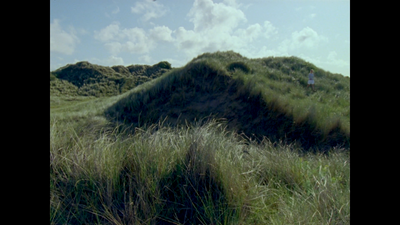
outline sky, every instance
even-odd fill
[[[329,72],[350,76],[350,0],[135,0],[50,0],[50,72],[64,65],[84,61],[104,66],[145,64],[152,65],[162,61],[168,61],[174,67],[184,66],[194,58],[205,52],[227,51],[231,50],[249,58],[255,58],[287,56],[297,56]]]

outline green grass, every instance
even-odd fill
[[[321,152],[306,152],[299,141],[288,142],[262,137],[252,140],[248,132],[240,133],[232,125],[262,133],[264,128],[254,129],[255,120],[275,121],[283,127],[268,126],[275,132],[284,132],[284,125],[298,123],[298,127],[315,131],[343,130],[349,133],[349,107],[348,78],[326,72],[298,58],[276,58],[248,59],[233,52],[204,53],[182,68],[175,69],[119,95],[98,97],[74,95],[63,89],[63,85],[59,83],[60,92],[50,92],[50,224],[350,224],[350,149],[337,147]],[[316,93],[305,89],[303,78],[311,67],[316,71]],[[227,114],[223,117],[211,117],[205,108],[222,113],[224,108],[229,109],[242,117],[248,124],[239,123],[240,119],[228,121],[231,115]],[[227,70],[232,62],[240,62],[252,69],[246,73],[241,69]],[[176,113],[183,109],[189,114],[196,115],[193,120],[177,122],[183,118],[192,118]],[[114,120],[117,113],[121,113],[125,118]],[[170,111],[166,111],[163,104],[169,104]]]
[[[229,122],[236,121],[235,129],[257,139],[266,136],[273,141],[278,141],[285,137],[290,142],[297,140],[305,144],[304,139],[310,141],[303,148],[321,148],[328,149],[337,145],[350,146],[350,97],[349,80],[343,76],[327,72],[310,63],[295,57],[285,57],[253,59],[249,59],[233,52],[227,52],[206,53],[197,57],[183,67],[176,69],[165,74],[134,91],[105,111],[107,117],[136,126],[145,123],[155,123],[166,118],[169,123],[176,124],[213,115],[218,118],[226,118]],[[307,75],[310,68],[315,68],[316,92],[306,88],[307,84]],[[215,107],[206,104],[213,101]]]
[[[250,142],[237,134],[226,130],[223,124],[214,121],[210,121],[201,125],[191,125],[173,128],[160,124],[149,125],[146,129],[136,128],[135,134],[121,132],[120,128],[112,125],[96,113],[93,107],[81,119],[59,120],[65,116],[55,114],[50,123],[50,224],[57,224],[244,224],[349,224],[350,210],[349,199],[350,185],[349,174],[350,162],[348,152],[339,149],[332,151],[328,155],[303,153],[293,145],[274,145],[266,139],[260,143]],[[84,104],[93,106],[101,104],[93,99]],[[103,104],[109,100],[103,99]]]
[[[126,92],[139,85],[157,77],[172,69],[170,63],[166,61],[162,61],[152,66],[145,65],[115,66],[109,67],[92,64],[86,61],[82,61],[75,64],[69,64],[54,71],[50,72],[50,91],[51,95],[92,96],[99,97],[119,95]]]

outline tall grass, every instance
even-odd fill
[[[151,82],[146,83],[106,110],[106,116],[121,122],[137,125],[141,123],[154,123],[167,117],[169,122],[173,122],[197,119],[211,114],[230,115],[225,117],[229,120],[239,121],[236,128],[247,135],[257,134],[259,139],[264,135],[275,141],[286,138],[290,141],[296,140],[304,143],[303,139],[309,140],[309,144],[305,144],[304,148],[327,148],[337,145],[350,146],[350,133],[349,98],[348,83],[335,83],[340,85],[339,90],[333,91],[336,86],[328,82],[339,82],[340,77],[321,70],[317,70],[321,86],[316,93],[306,89],[307,79],[303,85],[300,81],[308,77],[300,73],[316,66],[294,57],[288,58],[276,58],[248,59],[233,52],[204,53],[194,59],[185,66],[165,74]],[[204,102],[206,98],[221,106],[216,108],[210,107]],[[201,104],[205,104],[203,108],[197,107]]]
[[[222,119],[205,119],[201,117],[172,126],[174,121],[159,117],[158,108],[167,102],[174,104],[171,109],[190,103],[191,97],[201,94],[200,99],[210,96],[227,96],[220,99],[243,117],[249,124],[255,120],[281,121],[281,129],[270,123],[269,129],[275,132],[282,132],[287,124],[301,124],[299,130],[287,130],[287,134],[304,131],[307,126],[316,127],[328,137],[331,131],[344,130],[335,134],[349,133],[349,87],[342,77],[322,70],[316,70],[316,76],[322,82],[319,90],[315,93],[305,89],[303,74],[313,65],[296,58],[278,58],[248,59],[234,52],[219,52],[202,54],[184,67],[172,70],[121,95],[109,97],[87,97],[72,95],[50,95],[50,224],[350,224],[350,158],[348,149],[335,148],[323,153],[304,152],[299,142],[286,142],[263,138],[255,140],[243,133],[239,134]],[[123,115],[123,120],[109,120],[110,111],[114,116]],[[239,103],[247,102],[246,107],[253,109],[245,113]],[[137,116],[137,123],[128,123],[131,115]],[[230,98],[241,101],[226,103]],[[268,114],[255,115],[260,112]]]
[[[82,120],[75,124],[54,120],[50,124],[50,224],[81,224],[85,223],[118,224],[317,224],[349,224],[349,169],[350,163],[348,153],[337,150],[325,155],[297,153],[297,146],[281,144],[277,146],[265,139],[261,143],[253,142],[225,129],[224,125],[215,121],[172,128],[163,124],[150,125],[145,130],[137,128],[135,134],[121,132],[118,127],[108,126],[104,120],[100,118]]]

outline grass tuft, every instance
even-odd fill
[[[227,67],[228,71],[236,71],[234,70],[239,69],[246,73],[249,73],[251,71],[250,67],[243,62],[234,62],[230,63]]]

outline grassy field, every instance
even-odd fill
[[[330,120],[340,121],[335,124],[345,132],[349,132],[348,86],[346,78],[326,72],[297,58],[247,59],[233,52],[201,55],[184,67],[177,68],[124,93],[112,96],[50,95],[50,224],[350,224],[350,148],[334,147],[322,153],[305,151],[302,145],[297,142],[274,141],[268,138],[250,139],[246,133],[239,133],[231,127],[232,120],[208,116],[184,123],[179,123],[166,117],[158,120],[157,115],[168,115],[165,104],[169,104],[170,108],[187,109],[188,105],[201,116],[209,111],[199,112],[205,103],[224,93],[235,92],[206,106],[210,108],[219,108],[212,105],[231,99],[225,105],[233,110],[243,110],[237,100],[247,95],[254,99],[249,102],[266,102],[264,106],[273,107],[287,118],[293,117],[296,122],[311,115],[307,104],[313,104],[315,125],[327,127]],[[316,92],[306,91],[302,80],[310,66],[316,70]],[[289,82],[285,70],[286,66],[294,70],[288,74],[298,81]],[[125,111],[123,119],[114,116]],[[318,116],[322,111],[329,119]],[[135,113],[134,109],[140,109],[141,113]],[[66,91],[74,87],[63,87]],[[136,114],[142,116],[134,120]],[[161,113],[153,113],[156,109]],[[297,107],[291,101],[298,103]]]

